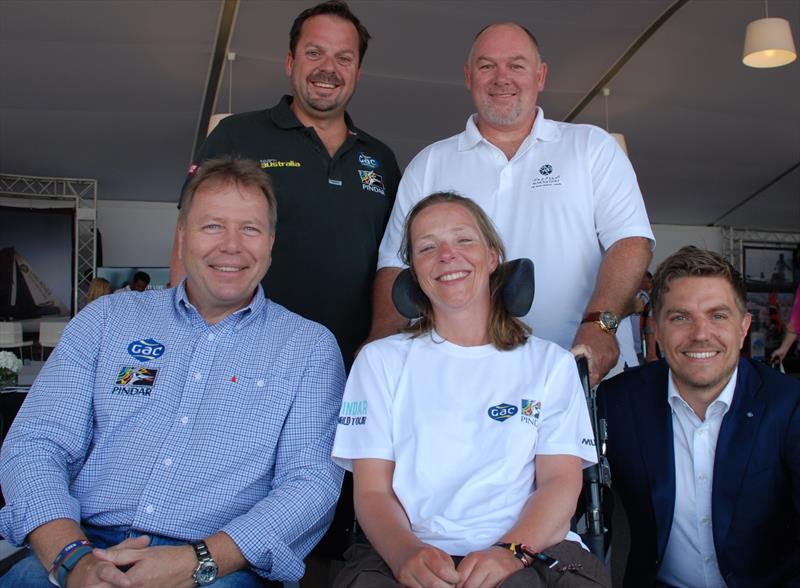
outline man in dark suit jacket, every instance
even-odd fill
[[[614,484],[622,499],[631,527],[631,548],[623,585],[633,588],[652,586],[701,587],[800,586],[800,383],[761,364],[738,356],[752,317],[746,312],[744,287],[737,271],[717,254],[687,246],[663,262],[655,275],[652,299],[655,321],[655,334],[666,360],[630,370],[600,385],[599,409],[608,426],[607,452]]]

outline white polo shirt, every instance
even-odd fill
[[[719,569],[713,537],[712,512],[712,495],[714,466],[717,442],[723,418],[731,406],[738,373],[738,367],[720,394],[708,407],[702,422],[680,395],[674,383],[671,371],[668,381],[668,400],[672,409],[673,441],[675,464],[676,493],[673,520],[662,563],[657,576],[658,580],[676,588],[722,588],[726,586]]]
[[[562,454],[579,456],[585,466],[597,461],[588,411],[573,356],[556,345],[533,337],[513,351],[499,351],[492,345],[460,348],[434,333],[413,339],[404,333],[379,340],[364,347],[356,359],[347,382],[333,450],[333,459],[344,468],[352,469],[351,459],[368,458],[394,461],[393,490],[406,513],[413,533],[422,541],[459,556],[489,547],[516,523],[528,498],[535,490],[535,460],[536,455]],[[567,539],[581,541],[576,534],[568,533]]]
[[[483,138],[477,127],[474,115],[468,119],[465,132],[430,145],[414,158],[405,171],[380,249],[378,268],[404,266],[398,255],[406,215],[419,200],[437,191],[454,191],[475,200],[493,220],[505,245],[509,259],[527,257],[535,262],[536,292],[532,309],[524,319],[536,335],[569,349],[593,289],[604,250],[620,239],[639,236],[654,240],[634,171],[627,157],[610,135],[598,127],[555,122],[545,118],[539,108],[533,129],[510,162],[501,150]],[[629,321],[622,321],[620,342],[633,350]]]

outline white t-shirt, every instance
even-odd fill
[[[593,290],[604,250],[620,239],[641,236],[654,240],[634,171],[628,159],[613,138],[599,127],[555,122],[545,118],[539,108],[533,130],[509,162],[501,150],[482,137],[472,116],[464,132],[431,145],[419,153],[405,170],[387,228],[380,247],[378,268],[404,266],[398,255],[406,216],[411,208],[423,198],[437,191],[454,191],[477,202],[493,220],[505,245],[509,259],[527,257],[535,262],[536,293],[531,312],[523,319],[532,327],[534,335],[569,348]],[[621,348],[633,350],[632,335],[628,321],[623,321],[618,336]]]
[[[492,345],[461,347],[443,340],[437,333],[414,338],[402,333],[367,345],[357,357],[347,382],[333,452],[335,462],[352,470],[351,459],[376,458],[395,462],[393,488],[409,519],[412,530],[420,540],[458,556],[489,547],[516,523],[525,503],[535,488],[535,455],[564,454],[582,457],[584,467],[597,461],[588,411],[573,356],[554,344],[533,337],[513,351],[499,351]],[[578,536],[571,533],[566,537],[579,542]]]

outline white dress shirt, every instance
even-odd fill
[[[712,514],[712,490],[716,445],[723,418],[730,408],[737,379],[738,367],[720,394],[708,407],[703,422],[680,395],[674,383],[671,370],[668,382],[668,400],[672,409],[672,415],[676,486],[674,516],[662,564],[657,575],[657,580],[677,588],[711,588],[726,587],[718,566],[713,537]]]

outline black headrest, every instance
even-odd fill
[[[533,301],[535,288],[534,265],[530,259],[520,258],[505,263],[502,269],[505,273],[505,277],[501,292],[505,308],[512,316],[519,317],[525,316],[529,311]],[[392,291],[392,301],[402,316],[411,320],[421,318],[426,297],[412,276],[409,269],[404,269],[397,277],[394,283]]]

